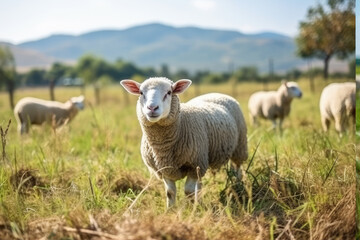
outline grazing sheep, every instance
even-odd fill
[[[302,92],[297,83],[291,82],[282,81],[281,85],[277,91],[264,91],[256,92],[250,96],[248,104],[250,119],[253,124],[257,124],[257,117],[271,120],[273,124],[273,128],[276,129],[276,119],[279,119],[279,128],[282,132],[282,124],[285,117],[289,115],[291,103],[294,98],[302,98]]]
[[[151,172],[164,181],[167,195],[167,208],[174,206],[176,199],[176,188],[175,181],[187,177],[185,185],[185,195],[190,196],[195,195],[195,200],[201,187],[201,180],[208,168],[217,169],[228,162],[230,157],[239,177],[241,176],[240,165],[248,158],[247,139],[247,129],[242,112],[237,101],[229,96],[217,93],[203,95],[181,104],[177,95],[185,91],[191,85],[191,80],[183,79],[174,83],[166,78],[150,78],[140,84],[132,80],[121,80],[121,85],[129,92],[136,95],[140,95],[137,104],[137,116],[143,132],[141,147],[141,152],[143,160]]]
[[[331,119],[335,121],[335,129],[339,132],[340,137],[345,130],[351,117],[353,118],[353,122],[355,123],[356,95],[355,97],[356,87],[356,82],[347,82],[345,83],[334,83],[330,84],[324,88],[321,95],[319,104],[322,124],[324,131],[327,132],[329,128]]]
[[[18,124],[18,132],[21,134],[28,133],[30,125],[33,124],[40,125],[46,122],[51,124],[55,119],[56,127],[60,126],[68,121],[72,120],[76,115],[78,111],[84,109],[84,99],[83,95],[78,97],[73,97],[68,101],[64,103],[53,101],[48,101],[40,99],[29,97],[24,98],[20,100],[16,105],[14,109],[14,114]]]

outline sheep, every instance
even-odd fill
[[[164,181],[167,198],[167,208],[174,206],[176,199],[176,181],[186,177],[185,188],[185,195],[197,199],[197,195],[201,188],[201,179],[208,169],[218,169],[231,158],[232,167],[241,179],[241,164],[248,158],[247,137],[247,129],[243,115],[238,102],[232,97],[218,93],[212,93],[196,97],[186,103],[180,103],[178,96],[188,88],[192,82],[186,78],[174,82],[164,77],[148,78],[141,84],[132,80],[123,80],[119,83],[131,94],[139,95],[137,103],[137,116],[142,130],[141,153],[143,161],[150,171]]]
[[[356,89],[356,82],[346,82],[344,83],[332,83],[326,86],[322,91],[319,103],[321,119],[323,129],[326,133],[329,128],[331,119],[335,121],[335,128],[341,137],[346,129],[350,118],[353,118],[354,125],[355,123],[356,95],[355,97]]]
[[[77,115],[78,111],[84,109],[84,96],[80,96],[78,97],[74,97],[64,103],[59,102],[55,101],[49,101],[36,98],[28,97],[23,98],[19,100],[14,109],[14,114],[18,124],[18,131],[20,135],[28,132],[31,124],[41,125],[45,122],[52,124],[54,120],[57,127],[58,127],[71,120]]]
[[[281,85],[277,91],[262,91],[256,92],[251,95],[249,99],[248,106],[251,124],[257,124],[257,119],[258,117],[271,120],[273,125],[273,129],[276,129],[277,124],[276,120],[279,119],[279,129],[282,133],[282,124],[285,117],[289,115],[291,103],[294,98],[302,98],[302,92],[297,83],[293,82],[282,81]]]

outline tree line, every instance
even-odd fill
[[[160,76],[175,80],[186,78],[192,80],[194,84],[217,84],[229,82],[238,83],[236,82],[252,81],[266,84],[273,81],[279,81],[283,79],[296,80],[301,77],[320,77],[323,73],[323,69],[319,68],[315,68],[303,72],[297,69],[292,69],[283,74],[271,73],[260,73],[256,66],[242,66],[231,72],[227,72],[217,73],[209,71],[199,71],[192,73],[185,69],[181,69],[174,71],[170,71],[170,67],[164,63],[158,70],[151,67],[143,68],[138,66],[133,63],[119,59],[114,62],[109,62],[102,58],[92,55],[83,55],[75,65],[68,65],[64,63],[56,62],[47,70],[43,69],[32,69],[28,72],[24,73],[16,73],[14,67],[14,62],[13,57],[10,58],[8,65],[9,78],[14,80],[5,80],[5,84],[2,84],[2,90],[6,90],[13,93],[16,87],[32,87],[45,86],[49,87],[50,100],[55,100],[54,87],[62,84],[62,79],[82,79],[82,85],[93,86],[95,93],[95,97],[99,95],[100,89],[104,86],[118,82],[123,79],[133,79],[141,82],[147,78],[151,77]],[[353,77],[355,73],[350,71],[348,74],[340,73],[336,73],[331,77]],[[0,50],[0,53],[5,52],[12,57],[10,50]],[[349,70],[353,69],[350,65]],[[95,102],[99,102],[98,98]]]

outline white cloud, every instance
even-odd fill
[[[209,11],[215,8],[216,6],[216,2],[212,0],[194,0],[190,3],[192,3],[192,5],[198,9],[205,11]]]

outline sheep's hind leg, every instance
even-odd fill
[[[22,134],[23,130],[22,131],[23,127],[21,123],[19,123],[17,127],[17,130],[20,135]]]
[[[29,123],[28,125],[25,121],[24,123],[20,123],[22,124],[18,126],[18,130],[21,135],[27,133],[28,133],[29,125]]]
[[[230,167],[232,172],[234,172],[237,179],[240,181],[242,180],[242,170],[240,164],[237,164],[233,162],[232,163]]]
[[[342,137],[344,130],[345,130],[344,125],[345,125],[344,122],[344,117],[340,115],[341,116],[335,116],[335,128],[338,132],[340,137]]]
[[[328,131],[330,124],[330,120],[328,118],[324,117],[321,118],[323,130],[326,132]]]
[[[186,196],[191,198],[195,197],[195,202],[199,201],[198,200],[198,194],[201,189],[201,182],[196,178],[194,178],[190,176],[188,176],[185,183],[185,194]]]
[[[272,127],[267,130],[272,130],[276,132],[276,125],[277,127],[276,119],[270,119],[272,123]]]
[[[243,162],[245,162],[248,158],[248,140],[246,134],[242,133],[240,133],[238,143],[235,149],[230,158],[231,162],[231,170],[233,170],[232,173],[233,171],[240,182],[242,179],[243,172],[241,167]]]
[[[165,190],[166,190],[167,200],[167,207],[168,209],[175,205],[176,199],[176,188],[175,181],[167,179],[164,178]]]
[[[250,113],[249,116],[250,122],[252,126],[259,126],[259,124],[256,116],[255,116]]]

